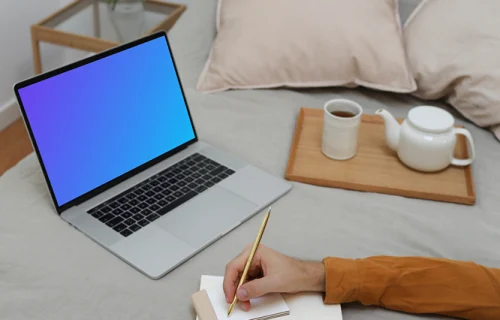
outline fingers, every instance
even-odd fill
[[[237,298],[241,301],[245,301],[262,296],[268,293],[276,292],[280,292],[282,285],[279,281],[278,277],[269,276],[262,278],[253,280],[244,284],[238,290],[237,294]]]
[[[237,283],[239,276],[239,271],[237,267],[235,267],[228,265],[225,272],[223,284],[223,288],[227,303],[231,303],[234,298],[234,296],[236,289]]]
[[[223,288],[226,300],[229,304],[233,301],[238,283],[240,274],[242,273],[253,245],[249,243],[245,248],[240,255],[227,264],[224,277]],[[258,263],[256,257],[254,259],[252,269]],[[258,271],[253,270],[249,271],[252,273],[256,272],[258,275],[262,271],[256,270]],[[259,250],[265,246],[259,246]]]
[[[226,302],[231,303],[234,298],[235,293],[239,278],[240,273],[243,272],[248,256],[247,249],[237,257],[227,264],[224,277],[223,286],[224,294],[225,292]]]
[[[249,311],[251,307],[250,301],[238,301],[238,304],[241,309],[245,311]]]

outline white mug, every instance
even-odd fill
[[[355,156],[357,151],[358,137],[359,128],[363,111],[362,107],[357,103],[353,101],[344,99],[335,99],[327,102],[324,107],[324,123],[322,145],[322,152],[328,157],[335,160],[348,160]]]

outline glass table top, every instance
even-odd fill
[[[139,1],[125,0],[117,4],[114,8],[104,0],[84,0],[72,4],[69,9],[53,16],[44,22],[42,26],[69,33],[101,39],[119,43],[133,40],[147,33],[165,20],[177,7],[173,5],[165,5],[160,3],[163,1]]]

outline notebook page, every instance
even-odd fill
[[[218,276],[202,275],[201,277],[200,286],[200,290],[204,290],[202,289],[208,290],[212,288],[217,286],[219,282],[218,278],[220,278]],[[197,315],[196,320],[199,320],[199,318]]]
[[[249,312],[242,311],[237,305],[233,310],[229,318],[227,316],[227,312],[229,306],[225,300],[222,284],[223,284],[223,277],[203,276],[200,288],[206,290],[215,312],[217,316],[218,320],[240,320],[263,319],[271,319],[281,316],[288,315],[290,310],[280,294],[270,294],[263,297],[251,300],[252,308]]]

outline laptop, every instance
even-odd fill
[[[72,226],[150,278],[158,279],[269,205],[290,190],[290,184],[226,152],[198,139],[166,34],[160,32],[95,55],[80,61],[15,84],[14,88],[21,112],[39,161],[57,213]]]

